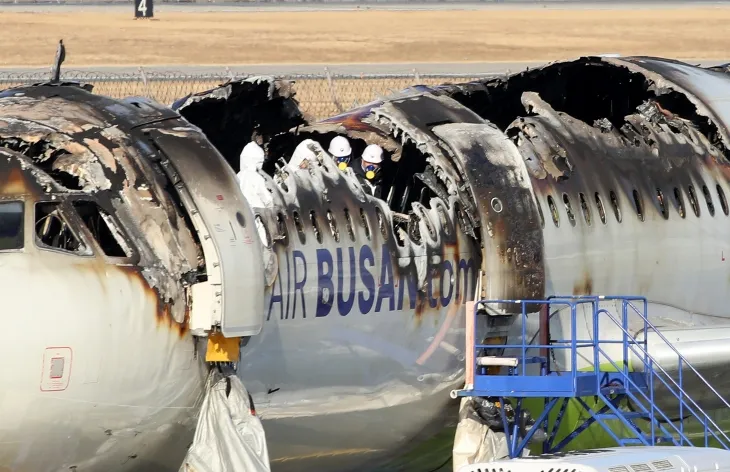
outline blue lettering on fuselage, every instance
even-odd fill
[[[334,315],[347,316],[356,313],[361,314],[378,313],[382,311],[413,310],[428,303],[429,307],[436,309],[465,301],[471,287],[469,282],[475,277],[474,259],[444,260],[437,264],[431,264],[426,277],[426,286],[424,292],[418,292],[418,278],[415,265],[411,264],[405,269],[398,269],[398,261],[393,259],[387,245],[383,245],[378,259],[370,246],[364,245],[360,247],[340,247],[333,251],[323,248],[316,249],[316,261],[308,261],[301,251],[280,254],[279,271],[268,296],[268,311],[267,320],[271,319],[272,313],[278,314],[280,320],[295,319],[295,313],[306,319],[306,303],[305,292],[316,296],[315,318],[328,317],[335,306]],[[308,265],[317,265],[308,269],[316,271],[316,287],[306,288]],[[285,267],[287,274],[281,273]]]

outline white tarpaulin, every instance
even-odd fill
[[[269,456],[263,426],[259,418],[253,414],[248,393],[242,383],[235,375],[225,376],[213,368],[208,380],[207,391],[201,409],[194,440],[182,465],[178,472],[270,472]],[[225,394],[230,380],[230,393]]]
[[[459,422],[456,430],[453,449],[453,468],[455,472],[465,465],[493,461],[510,457],[506,439],[506,435],[502,432],[493,432],[475,410],[474,398],[468,397],[462,397],[459,414]]]

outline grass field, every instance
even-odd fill
[[[541,10],[537,9],[462,11],[404,11],[276,12],[157,12],[153,21],[134,21],[131,8],[129,14],[88,12],[42,13],[0,12],[2,52],[0,56],[0,67],[48,65],[52,61],[58,39],[63,38],[67,48],[66,66],[184,64],[209,65],[229,65],[263,63],[467,62],[508,61],[539,61],[610,52],[704,59],[726,59],[730,50],[730,7],[714,7],[616,10]]]

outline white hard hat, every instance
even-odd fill
[[[253,168],[256,169],[260,168],[264,161],[265,156],[264,151],[259,145],[252,141],[247,144],[243,149],[240,155],[240,170]]]
[[[382,157],[383,151],[379,145],[375,144],[369,144],[365,149],[362,155],[362,160],[373,163],[381,163],[383,159]]]
[[[345,137],[341,136],[335,136],[331,141],[329,147],[329,153],[335,157],[344,157],[350,155],[352,151],[349,141]]]

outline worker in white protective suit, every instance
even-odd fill
[[[337,165],[340,170],[345,170],[349,165],[352,155],[352,150],[349,142],[347,138],[343,136],[336,136],[331,140],[328,151],[335,159]]]
[[[291,168],[305,168],[312,163],[316,162],[317,158],[316,153],[309,146],[317,144],[312,139],[304,139],[295,149],[291,159],[288,164]]]
[[[265,179],[257,171],[262,167],[265,157],[264,151],[256,142],[252,141],[247,144],[243,149],[240,155],[240,169],[237,175],[241,190],[251,206],[264,208],[265,203],[271,203],[270,193],[265,189]]]
[[[265,159],[264,150],[256,143],[252,141],[245,146],[240,155],[240,170],[237,175],[242,193],[254,213],[258,213],[257,209],[271,208],[273,204],[273,197],[266,187],[266,180],[259,172]],[[270,286],[275,281],[278,270],[278,259],[268,243],[268,233],[260,216],[254,219],[256,229],[264,246],[263,254],[266,285]]]

